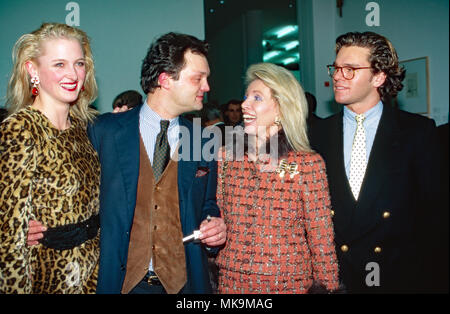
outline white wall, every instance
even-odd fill
[[[324,118],[340,108],[333,103],[332,88],[323,86],[326,80],[331,81],[326,75],[326,65],[334,61],[334,44],[337,36],[350,31],[371,31],[379,33],[390,39],[397,51],[400,60],[406,60],[421,57],[428,56],[429,60],[430,105],[431,111],[430,117],[434,119],[438,125],[447,122],[449,117],[449,1],[445,0],[383,0],[373,1],[359,0],[345,1],[342,10],[343,16],[339,17],[335,0],[298,0],[297,8],[305,7],[312,12],[315,63],[314,74],[308,74],[315,76],[315,91],[318,102],[317,113]],[[366,17],[370,12],[365,9],[368,2],[376,2],[380,8],[380,26],[366,26]],[[303,22],[299,19],[299,30],[301,33]],[[300,10],[297,15],[301,16]]]
[[[139,83],[141,63],[152,41],[158,36],[171,31],[187,33],[204,40],[204,25],[203,0],[110,0],[106,1],[98,0],[76,0],[80,8],[80,28],[90,36],[95,62],[97,82],[99,86],[99,96],[95,104],[101,112],[112,111],[112,102],[116,95],[128,89],[134,89],[143,94]],[[0,106],[3,106],[8,77],[12,68],[11,53],[15,41],[23,34],[35,30],[44,22],[54,22],[65,23],[66,15],[71,13],[65,10],[66,4],[71,1],[51,0],[7,0],[0,0]]]

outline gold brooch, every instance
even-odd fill
[[[289,164],[287,162],[285,159],[282,159],[276,171],[279,175],[281,179],[282,178],[284,177],[286,173],[289,173],[291,180],[296,174],[300,173],[296,170],[298,169],[298,165],[294,162],[293,162]]]

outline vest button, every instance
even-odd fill
[[[154,229],[155,230],[157,230],[157,226],[155,224]]]
[[[381,253],[382,250],[381,247],[377,247],[379,246],[375,247],[374,252],[377,253]]]
[[[334,216],[335,213],[334,210],[331,210],[331,216]]]
[[[386,211],[383,213],[383,218],[387,219],[388,218],[390,217],[390,212]]]
[[[342,253],[343,252],[347,252],[349,249],[347,245],[342,245],[341,248]]]
[[[152,245],[152,250],[155,250],[155,245]]]
[[[159,208],[158,205],[154,205],[156,206],[153,208],[158,209]]]

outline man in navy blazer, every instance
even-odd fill
[[[371,32],[361,33],[342,34],[336,41],[336,58],[334,64],[328,66],[329,73],[333,80],[335,101],[345,106],[343,111],[315,124],[311,131],[311,141],[313,146],[323,157],[326,163],[332,204],[336,247],[340,269],[340,277],[349,293],[400,293],[429,291],[433,265],[430,258],[435,252],[440,239],[433,235],[438,219],[440,191],[438,186],[439,168],[436,130],[434,121],[418,115],[405,112],[389,106],[389,98],[394,97],[402,89],[405,70],[399,67],[397,55],[391,43],[385,37]],[[364,158],[367,164],[359,188],[359,194],[352,192],[353,183],[349,182],[352,175],[352,153],[355,135],[360,127],[355,120],[356,115],[364,115],[363,127],[365,136]]]
[[[137,185],[139,173],[139,141],[140,135],[147,144],[141,125],[145,123],[145,119],[164,119],[170,121],[168,136],[173,157],[178,144],[178,153],[181,158],[177,163],[180,217],[183,235],[187,236],[197,229],[202,231],[201,244],[192,242],[185,244],[187,282],[181,293],[211,293],[206,249],[224,244],[226,237],[226,228],[216,203],[217,167],[215,160],[206,161],[201,153],[205,139],[194,138],[193,123],[179,116],[183,113],[202,109],[203,94],[209,90],[207,79],[209,75],[209,66],[206,58],[207,44],[192,36],[170,33],[160,37],[150,48],[142,66],[141,84],[147,98],[143,105],[128,112],[102,115],[88,131],[93,145],[98,153],[101,162],[100,225],[101,230],[100,245],[100,262],[97,293],[120,293],[125,276],[130,235],[136,203]],[[207,216],[214,217],[210,222],[206,221]],[[148,125],[151,129],[159,124]],[[147,132],[156,136],[152,129]],[[151,114],[145,116],[144,112]]]
[[[139,113],[141,106],[127,112],[115,114],[107,114],[100,116],[94,127],[90,129],[90,138],[99,155],[101,162],[101,178],[100,215],[101,219],[100,262],[97,293],[120,293],[125,275],[130,232],[136,202],[137,184],[139,169]],[[178,184],[180,204],[180,216],[184,236],[191,234],[207,216],[220,216],[216,201],[217,167],[215,161],[189,161],[179,160],[178,165]],[[191,242],[185,245],[188,274],[188,281],[182,293],[211,293],[205,248],[197,243]],[[193,135],[193,126],[191,122],[180,117],[180,125],[186,127]],[[200,177],[195,177],[198,169],[210,169],[207,174]],[[216,233],[211,233],[211,237],[214,243]]]

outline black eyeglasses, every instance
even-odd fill
[[[348,80],[352,80],[353,79],[355,75],[355,71],[361,69],[369,69],[372,67],[357,67],[345,66],[341,67],[333,65],[327,65],[328,70],[328,74],[332,79],[336,73],[340,70],[344,78]]]

